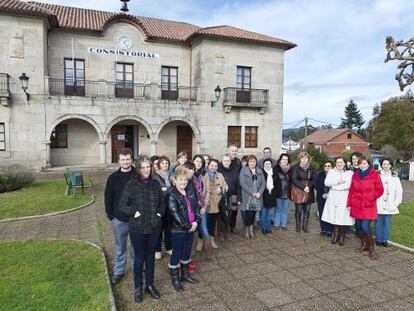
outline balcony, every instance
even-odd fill
[[[93,97],[122,98],[147,99],[153,99],[175,101],[197,101],[199,97],[198,87],[193,87],[181,86],[175,87],[175,90],[165,90],[165,87],[155,83],[150,84],[134,83],[127,81],[118,81],[114,82],[103,80],[96,81],[84,80],[75,80],[48,78],[49,94],[55,96],[70,96]]]
[[[230,112],[232,107],[260,108],[260,113],[264,113],[266,108],[268,107],[268,90],[262,89],[255,89],[243,90],[238,88],[232,87],[228,87],[223,90],[224,95],[223,100],[223,105],[226,112]]]
[[[8,106],[10,103],[11,96],[10,89],[10,77],[8,74],[4,73],[0,73],[0,103],[4,106]]]

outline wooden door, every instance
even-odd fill
[[[177,154],[183,151],[187,153],[188,157],[188,159],[192,159],[193,132],[190,126],[177,126],[177,150],[176,154]]]

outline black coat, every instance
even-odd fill
[[[188,212],[186,203],[185,196],[181,194],[175,186],[170,189],[168,200],[168,208],[171,219],[171,232],[186,232],[191,229],[192,225],[189,221]],[[186,193],[190,201],[192,210],[195,216],[195,220],[199,225],[201,218],[198,202],[197,196],[195,192],[191,187],[186,187]]]
[[[309,188],[310,192],[309,192],[307,204],[310,204],[315,202],[315,198],[314,191],[316,176],[316,171],[313,166],[309,166],[308,170],[304,170],[299,164],[297,164],[291,169],[292,171],[292,184],[302,190],[306,187],[306,184]]]
[[[326,187],[324,183],[327,175],[328,174],[324,171],[322,171],[317,174],[315,182],[316,198],[316,199],[318,206],[324,206],[326,199],[323,198],[322,195],[329,192],[329,187]]]
[[[119,204],[125,186],[131,178],[137,177],[137,172],[135,168],[131,166],[131,171],[127,172],[122,172],[120,168],[109,176],[106,185],[104,195],[104,199],[105,209],[108,219],[112,221],[113,218],[116,218],[121,221],[126,222],[128,221],[128,217],[126,216],[120,211]]]
[[[221,162],[219,165],[218,172],[222,173],[229,188],[230,195],[236,195],[237,197],[238,202],[241,202],[242,198],[241,197],[241,189],[239,179],[239,174],[240,170],[239,170],[235,167],[231,167],[231,165],[229,169],[224,168],[224,167]]]
[[[277,189],[278,185],[277,174],[276,175],[274,170],[272,176],[274,188],[273,188],[271,193],[269,195],[269,191],[266,187],[263,193],[263,207],[266,208],[272,208],[276,206],[276,197]],[[267,172],[263,169],[263,172],[265,180],[265,184],[266,184],[268,176]]]
[[[291,187],[291,176],[292,168],[289,169],[286,173],[284,172],[283,171],[279,165],[274,166],[274,174],[278,184],[277,183],[276,192],[276,197],[279,198],[286,196],[288,198],[290,197]],[[286,182],[282,182],[282,179],[286,180],[284,181]]]
[[[166,206],[165,203],[165,196],[158,181],[154,179],[150,179],[146,184],[137,178],[133,178],[127,183],[120,200],[120,210],[129,220],[129,229],[137,231],[144,234],[150,234],[161,228],[162,222],[162,217],[164,214]],[[138,210],[141,215],[135,219],[134,215]]]

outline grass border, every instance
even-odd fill
[[[17,221],[24,220],[40,218],[53,216],[67,213],[75,211],[86,207],[92,204],[96,201],[96,199],[95,195],[92,195],[90,201],[80,206],[65,210],[61,211],[43,214],[27,216],[12,218],[8,218],[0,219],[0,223],[4,223]]]

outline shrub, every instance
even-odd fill
[[[20,189],[33,183],[34,179],[34,177],[31,172],[23,171],[20,171],[16,172],[0,172],[0,193],[14,191]]]

